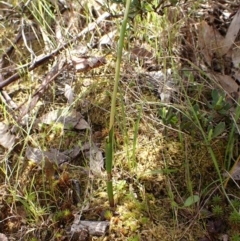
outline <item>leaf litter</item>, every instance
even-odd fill
[[[203,235],[197,221],[188,226],[189,221],[194,219],[193,214],[196,210],[191,205],[190,210],[181,208],[187,200],[192,204],[198,203],[200,195],[187,195],[184,178],[180,173],[185,173],[182,164],[187,158],[183,154],[182,149],[176,141],[176,132],[173,127],[168,133],[168,140],[164,140],[164,129],[156,110],[161,107],[152,105],[162,99],[164,105],[172,104],[173,95],[181,91],[178,85],[178,78],[170,74],[157,70],[154,75],[144,63],[140,68],[144,73],[134,75],[130,64],[126,62],[126,67],[122,74],[121,85],[125,88],[124,99],[127,103],[124,110],[129,116],[126,124],[128,141],[123,138],[121,125],[122,117],[118,115],[119,121],[116,130],[116,145],[118,149],[116,161],[114,185],[118,202],[117,212],[111,217],[112,225],[110,234],[105,236],[109,240],[123,240],[136,237],[140,240],[174,240],[182,238],[192,240]],[[53,191],[52,197],[48,196],[48,202],[58,210],[70,211],[74,213],[80,212],[70,195],[78,189],[71,186],[72,180],[78,180],[83,191],[77,203],[84,206],[79,219],[84,218],[90,220],[106,219],[103,214],[107,209],[107,199],[103,183],[104,160],[103,147],[107,133],[106,128],[110,100],[108,92],[111,92],[113,79],[109,73],[101,68],[106,60],[101,57],[81,56],[70,56],[71,62],[78,76],[78,81],[72,85],[65,84],[64,101],[50,105],[46,94],[41,97],[44,104],[36,119],[31,120],[31,108],[27,109],[30,113],[28,119],[33,122],[30,130],[27,125],[19,127],[29,132],[23,147],[26,160],[35,162],[43,170],[47,177],[46,188]],[[221,35],[215,27],[210,25],[205,21],[200,23],[196,34],[201,58],[201,64],[205,65],[209,76],[221,85],[224,91],[231,97],[236,91],[236,100],[238,100],[238,84],[233,76],[227,72],[226,55],[234,64],[235,77],[238,72],[238,54],[236,42],[239,18],[237,13],[234,17],[225,36]],[[92,37],[86,45],[91,46],[107,45],[113,47],[116,41],[114,37],[116,30],[105,21],[99,29],[102,36],[108,36],[101,39],[94,30],[101,21],[91,23],[89,27],[81,31],[81,35],[87,35],[91,32]],[[194,171],[197,163],[201,163],[199,170],[200,176],[205,178],[201,181],[203,185],[207,184],[208,178],[206,172],[212,168],[212,164],[201,162],[209,157],[201,143],[197,143],[199,150],[192,150],[190,143],[197,141],[186,135],[185,151],[197,162],[193,164]],[[21,164],[23,168],[23,178],[17,176],[21,185],[18,186],[18,191],[25,201],[23,186],[36,189],[41,185],[41,172],[31,168],[14,154],[14,161]],[[136,110],[143,101],[144,112],[139,129],[138,144],[136,150],[137,174],[131,173],[128,162],[131,148],[126,150],[134,138],[133,123],[138,117]],[[150,51],[140,45],[134,43],[127,56],[133,52],[132,65],[143,62],[161,68],[156,62],[158,62]],[[43,220],[44,225],[61,229],[62,241],[66,236],[63,224],[72,228],[72,217],[65,216],[60,212],[50,210],[55,222]],[[0,144],[6,148],[12,147],[15,143],[14,137],[4,123],[1,132],[3,136]],[[166,183],[170,180],[178,189],[174,200],[170,200],[166,192]],[[178,229],[169,214],[174,210],[178,212],[180,225]],[[87,230],[81,228],[77,232],[77,238],[82,235],[84,241],[90,238]],[[5,227],[4,232],[11,233],[11,227],[14,223],[11,218],[4,222]],[[213,144],[221,160],[222,143],[219,141]],[[159,173],[151,176],[144,175],[154,170],[164,170],[169,174],[165,176]],[[193,187],[199,187],[199,177],[192,176],[192,183]],[[89,85],[83,88],[83,84],[86,79],[86,75],[90,75],[92,79]],[[36,199],[42,200],[41,206],[46,198],[40,194],[42,190],[38,190]],[[50,240],[44,232],[39,231],[40,240]],[[64,35],[59,34],[56,38],[58,43],[64,43]],[[89,173],[83,174],[80,170],[83,166],[92,173],[89,180]],[[182,104],[181,99],[176,94],[173,104]],[[239,177],[238,168],[231,171],[233,178]],[[212,240],[221,230],[214,233],[208,230]],[[76,29],[69,23],[66,33]],[[108,13],[103,16],[98,7],[97,15],[105,19]],[[61,125],[61,131],[57,134],[56,123]],[[29,229],[28,237],[37,235]],[[98,133],[97,143],[91,139]],[[13,172],[14,168],[12,161],[8,166]],[[208,220],[208,223],[216,225],[217,221]],[[99,67],[101,71],[92,70],[92,67]],[[59,107],[64,104],[68,105],[67,109]],[[37,180],[33,187],[30,180]],[[181,186],[177,187],[179,178],[181,179]],[[171,174],[171,170],[177,170],[176,174]],[[98,39],[98,43],[94,42],[93,36]],[[89,103],[85,110],[83,103]],[[176,20],[171,17],[171,25]],[[53,96],[52,100],[57,100],[58,96]],[[78,72],[85,69],[84,75]],[[40,127],[46,124],[45,131]],[[2,87],[11,80],[2,83]],[[55,228],[49,228],[52,234]],[[84,181],[79,175],[84,175]],[[118,110],[122,109],[119,104]],[[57,172],[58,177],[54,179]],[[4,197],[1,197],[5,204]],[[190,226],[191,231],[187,232]],[[191,197],[196,197],[193,201]],[[54,199],[55,194],[58,198]],[[209,177],[212,181],[209,171]]]

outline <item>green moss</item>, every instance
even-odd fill
[[[233,224],[240,224],[240,216],[239,212],[235,211],[232,211],[230,214],[229,218],[229,222]]]
[[[217,205],[213,207],[212,211],[214,216],[219,217],[223,216],[224,212],[222,207],[219,205]]]

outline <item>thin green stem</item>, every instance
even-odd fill
[[[118,87],[120,76],[120,71],[122,55],[123,46],[127,23],[130,6],[130,0],[127,0],[126,5],[126,7],[124,17],[121,28],[119,43],[118,45],[117,58],[115,73],[114,89],[113,91],[111,105],[110,121],[109,126],[109,137],[107,142],[106,153],[107,181],[107,190],[109,201],[110,207],[114,207],[113,189],[112,180],[112,167],[114,150],[113,146],[114,138],[114,125],[116,106],[116,102]]]
[[[130,0],[127,0],[125,12],[120,33],[120,37],[118,47],[117,55],[117,59],[115,71],[115,77],[114,88],[112,96],[111,108],[110,119],[110,124],[109,129],[113,128],[115,115],[116,104],[116,100],[118,87],[120,76],[120,69],[122,56],[122,52],[123,48],[124,40],[126,29],[128,18],[129,11],[130,7]]]

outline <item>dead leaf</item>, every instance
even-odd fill
[[[77,72],[87,71],[91,69],[96,68],[105,64],[106,64],[106,59],[103,57],[80,57],[82,58],[75,56],[71,56],[71,60],[74,68]]]
[[[240,27],[240,7],[239,9],[235,15],[229,27],[226,35],[223,41],[222,40],[221,56],[222,56],[228,52],[232,46],[238,34]]]
[[[219,32],[212,27],[208,25],[205,21],[203,21],[199,24],[198,29],[198,44],[202,54],[203,54],[205,60],[209,67],[210,65],[211,67],[212,56],[213,58],[214,53],[219,53],[221,46],[221,44],[224,38],[223,37]]]
[[[72,149],[64,151],[63,154],[67,155],[68,156],[72,159],[76,158],[81,152],[85,152],[90,150],[90,144],[91,143],[87,142],[85,143],[80,146],[77,143]]]
[[[36,121],[36,124],[42,123],[50,125],[50,124],[55,123],[62,123],[64,127],[64,129],[74,129],[72,128],[81,129],[86,129],[90,128],[86,121],[83,119],[81,113],[76,111],[76,110],[61,109],[57,109],[49,112],[45,114],[40,118]]]
[[[8,241],[8,239],[6,235],[2,233],[0,233],[0,241]]]
[[[232,62],[234,67],[239,69],[240,67],[240,49],[239,47],[235,47],[232,52]]]
[[[56,122],[60,121],[60,123],[63,117],[64,119],[63,114],[63,109],[56,109],[58,110],[54,110],[49,112],[45,114],[37,120],[37,123],[46,124],[50,125],[51,124],[55,122]]]
[[[240,82],[240,69],[234,73],[233,76],[237,81],[238,79],[239,84]]]
[[[74,99],[74,94],[73,90],[71,86],[67,84],[65,84],[64,93],[64,95],[67,99],[69,104],[71,105],[73,103]]]
[[[41,150],[37,148],[27,147],[25,152],[25,156],[27,160],[31,161],[36,164],[39,165],[41,164],[43,159],[44,159],[44,155],[42,151]]]
[[[75,127],[75,129],[82,130],[86,129],[90,129],[90,126],[87,121],[86,122],[83,118],[81,119],[80,119],[78,123]]]
[[[233,93],[234,93],[238,91],[238,85],[232,77],[228,75],[224,75],[216,74],[214,75],[219,82],[225,92],[226,91],[230,96],[232,92]]]
[[[149,59],[153,58],[153,54],[149,51],[146,49],[141,47],[135,46],[134,48],[130,50],[131,55],[131,59]]]
[[[38,165],[42,165],[44,160],[44,163],[47,159],[48,161],[49,162],[53,162],[51,163],[59,165],[62,164],[62,163],[70,161],[70,157],[56,149],[51,149],[48,151],[43,151],[37,148],[27,147],[26,149],[25,156],[28,160],[33,162]]]
[[[70,161],[70,157],[68,156],[56,149],[51,148],[49,151],[44,151],[44,156],[48,158],[51,162],[57,163],[59,165],[65,162],[69,162]]]
[[[99,41],[99,46],[100,48],[107,47],[113,47],[114,42],[114,38],[117,32],[117,30],[114,30],[102,36]]]
[[[2,122],[0,122],[0,145],[9,150],[10,149],[14,146],[15,142],[15,137],[16,139],[15,135],[12,135],[9,130],[8,125],[7,125]]]
[[[90,164],[89,164],[91,172],[95,175],[98,176],[102,175],[102,172],[104,168],[104,161],[103,157],[102,152],[94,143],[90,148],[89,159]]]
[[[84,229],[87,229],[91,235],[100,236],[105,235],[107,232],[109,228],[110,223],[109,222],[109,221],[85,221],[80,220],[79,216],[76,216],[74,221],[71,227],[71,233],[79,232]]]

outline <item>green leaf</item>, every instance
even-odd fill
[[[213,90],[212,91],[211,96],[212,94],[213,103],[216,103],[218,101],[219,97],[218,91],[215,89]]]
[[[200,199],[198,195],[194,195],[189,197],[185,200],[184,206],[187,207],[193,205],[193,204],[198,202]]]
[[[178,2],[178,0],[170,0],[170,1],[172,5],[176,5]]]
[[[213,130],[211,126],[209,129],[208,127],[208,140],[210,141],[211,140],[213,135]]]
[[[218,123],[218,125],[214,128],[214,132],[213,133],[212,138],[215,138],[223,133],[225,129],[225,122],[222,122]]]

